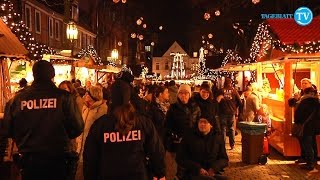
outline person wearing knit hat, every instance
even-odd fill
[[[183,104],[187,104],[192,94],[191,91],[191,87],[189,85],[185,84],[181,84],[178,90],[178,98]]]
[[[197,120],[196,127],[188,132],[183,138],[181,143],[181,147],[178,151],[176,157],[177,162],[179,166],[177,167],[184,167],[184,171],[182,171],[182,175],[183,179],[227,179],[227,177],[222,175],[223,169],[228,166],[229,161],[225,146],[223,135],[215,133],[213,126],[214,126],[213,122],[207,119],[203,116]]]
[[[37,62],[33,65],[33,66],[32,70],[35,82],[36,81],[47,81],[53,79],[55,75],[55,70],[53,66],[50,62],[42,60],[41,60]]]
[[[196,122],[199,117],[201,112],[199,107],[191,98],[191,87],[186,84],[181,84],[178,90],[177,102],[170,105],[169,109],[167,112],[165,121],[167,125],[168,139],[166,145],[167,151],[172,154],[166,162],[169,163],[173,163],[169,166],[175,167],[176,163],[175,164],[175,159],[169,159],[174,156],[176,152],[180,147],[181,140],[182,140],[184,135],[192,129],[193,129],[196,124]],[[171,179],[170,174],[176,174],[178,179],[182,178],[180,174],[184,172],[179,166],[178,169],[172,168],[168,170],[167,176]],[[167,167],[169,167],[168,163]]]

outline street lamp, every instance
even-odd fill
[[[67,37],[67,40],[68,38],[71,42],[72,46],[71,52],[71,56],[73,56],[73,46],[74,40],[77,40],[78,38],[78,30],[76,24],[73,22],[69,22],[67,25],[66,33]]]
[[[66,31],[67,39],[71,41],[71,57],[73,57],[74,41],[78,39],[78,30],[76,24],[73,22],[69,22],[67,25]],[[72,62],[72,64],[70,74],[72,79],[76,78],[75,77],[75,68],[73,64]]]
[[[114,63],[116,63],[117,59],[118,61],[119,53],[117,49],[113,49],[111,53],[111,58]]]

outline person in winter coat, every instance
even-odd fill
[[[77,152],[79,152],[80,156],[78,168],[76,176],[77,178],[75,179],[79,180],[83,179],[83,173],[82,169],[83,165],[83,150],[85,141],[88,135],[90,129],[93,123],[102,116],[106,114],[107,114],[108,110],[106,103],[103,99],[103,93],[101,88],[96,86],[90,86],[84,97],[85,103],[85,104],[82,110],[82,115],[85,125],[83,134],[80,135],[77,139],[77,148],[78,148]]]
[[[121,80],[117,80],[112,86],[112,91],[117,90],[117,93],[112,93],[111,98],[113,104],[109,114],[103,116],[94,122],[91,128],[85,143],[84,152],[84,172],[85,180],[124,180],[128,179],[133,180],[147,180],[148,175],[146,157],[149,157],[148,167],[155,178],[164,180],[165,171],[164,160],[164,149],[153,123],[148,119],[135,110],[134,106],[130,103],[132,95],[131,87],[125,82]]]
[[[215,123],[207,117],[209,115],[204,115],[198,120],[197,125],[193,130],[185,134],[183,138],[181,143],[181,147],[177,153],[176,159],[179,166],[184,170],[183,173],[182,179],[187,180],[198,179],[196,180],[223,179],[227,178],[220,175],[223,170],[223,168],[227,167],[229,160],[226,151],[224,139],[223,135],[219,134],[215,132],[213,127]]]
[[[298,163],[306,163],[301,166],[302,169],[313,170],[315,165],[317,164],[317,159],[318,155],[317,146],[316,135],[319,134],[320,124],[317,114],[318,114],[320,109],[318,96],[317,95],[317,91],[312,87],[303,89],[303,94],[300,99],[297,103],[295,110],[294,117],[294,124],[305,124],[303,129],[303,133],[302,137],[298,137],[300,145],[301,151],[301,158]]]
[[[211,92],[210,85],[206,83],[202,83],[204,84],[201,84],[199,93],[195,93],[195,94],[193,97],[194,101],[197,103],[200,108],[201,112],[201,114],[203,114],[207,113],[209,117],[213,120],[214,124],[215,131],[218,133],[221,133],[221,125],[218,115],[219,111],[218,110],[218,104],[215,99],[212,98],[212,94]]]
[[[201,112],[199,107],[191,98],[191,88],[188,84],[183,84],[179,86],[177,102],[171,105],[167,113],[166,119],[167,125],[166,124],[167,132],[167,136],[168,140],[166,141],[167,151],[169,151],[166,164],[167,164],[168,172],[166,176],[169,179],[175,175],[180,176],[181,170],[177,169],[177,165],[175,161],[176,152],[180,145],[183,135],[192,129],[196,123],[196,121],[200,116]]]
[[[244,96],[246,97],[244,103],[243,114],[244,120],[248,122],[252,122],[254,121],[260,107],[261,106],[259,100],[258,96],[253,92],[252,91],[252,87],[248,86],[247,87],[244,92]]]
[[[171,80],[168,84],[168,88],[170,96],[169,103],[172,104],[176,103],[177,99],[178,89],[174,80]]]
[[[218,100],[219,104],[219,116],[221,119],[221,125],[224,132],[225,136],[229,136],[229,143],[232,151],[233,147],[234,149],[235,141],[235,130],[234,125],[235,117],[237,114],[238,108],[241,104],[241,100],[237,90],[232,87],[232,80],[228,78],[226,78],[224,83],[224,87],[221,89],[217,98],[222,100]]]
[[[163,86],[159,86],[157,87],[156,87],[153,98],[148,111],[149,111],[148,114],[150,118],[154,124],[160,137],[162,141],[163,142],[164,142],[166,135],[166,126],[165,128],[166,120],[165,122],[166,115],[170,105],[168,101],[169,101],[169,97],[168,88],[167,88]]]

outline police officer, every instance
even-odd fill
[[[112,104],[110,114],[103,116],[94,122],[90,130],[85,143],[83,156],[84,160],[84,174],[85,180],[101,179],[102,180],[123,180],[127,179],[134,180],[147,180],[149,175],[147,170],[148,168],[156,179],[165,179],[164,149],[156,130],[151,120],[147,119],[138,113],[130,102],[131,96],[132,98],[130,85],[122,80],[118,79],[111,87],[112,94],[111,95]],[[146,157],[149,157],[148,167],[146,161]]]
[[[70,139],[76,138],[82,133],[84,125],[82,118],[74,99],[67,91],[58,89],[52,81],[55,75],[54,69],[51,63],[42,60],[35,63],[32,69],[34,78],[34,81],[30,87],[24,91],[18,94],[7,105],[4,120],[6,123],[6,136],[13,138],[17,145],[19,153],[21,154],[20,159],[23,180],[42,179],[63,180],[68,176],[66,156],[68,154]]]

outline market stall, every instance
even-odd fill
[[[74,77],[75,76],[74,74],[75,68],[74,66],[76,62],[78,59],[61,55],[53,55],[47,54],[49,55],[44,55],[43,60],[47,60],[47,61],[51,62],[55,70],[55,74],[54,81],[58,86],[62,81],[67,80],[71,81]]]
[[[10,64],[13,62],[25,59],[28,52],[15,35],[11,31],[0,17],[0,126],[3,118],[5,106],[8,101],[12,98],[10,78],[11,78],[9,71]],[[0,159],[5,161],[12,160],[11,153],[13,149],[13,145],[12,140],[8,141],[7,138],[2,138],[0,141]],[[7,153],[3,153],[7,151]]]
[[[260,25],[251,50],[251,58],[255,61],[253,66],[256,71],[256,82],[265,94],[261,102],[268,105],[272,122],[272,126],[274,130],[269,139],[269,144],[285,156],[300,156],[300,148],[297,139],[291,136],[291,130],[293,122],[293,108],[289,107],[288,100],[300,87],[300,81],[304,78],[310,78],[313,83],[320,88],[320,17],[315,17],[310,25],[306,26],[300,26],[295,23],[294,19],[269,19],[264,23]],[[320,137],[317,137],[318,145],[318,151],[320,151]]]
[[[3,113],[5,104],[12,96],[11,93],[11,89],[9,69],[11,62],[22,60],[26,59],[26,56],[25,56],[28,52],[18,39],[11,31],[4,22],[0,19],[0,77],[1,75],[0,82],[0,113]]]

